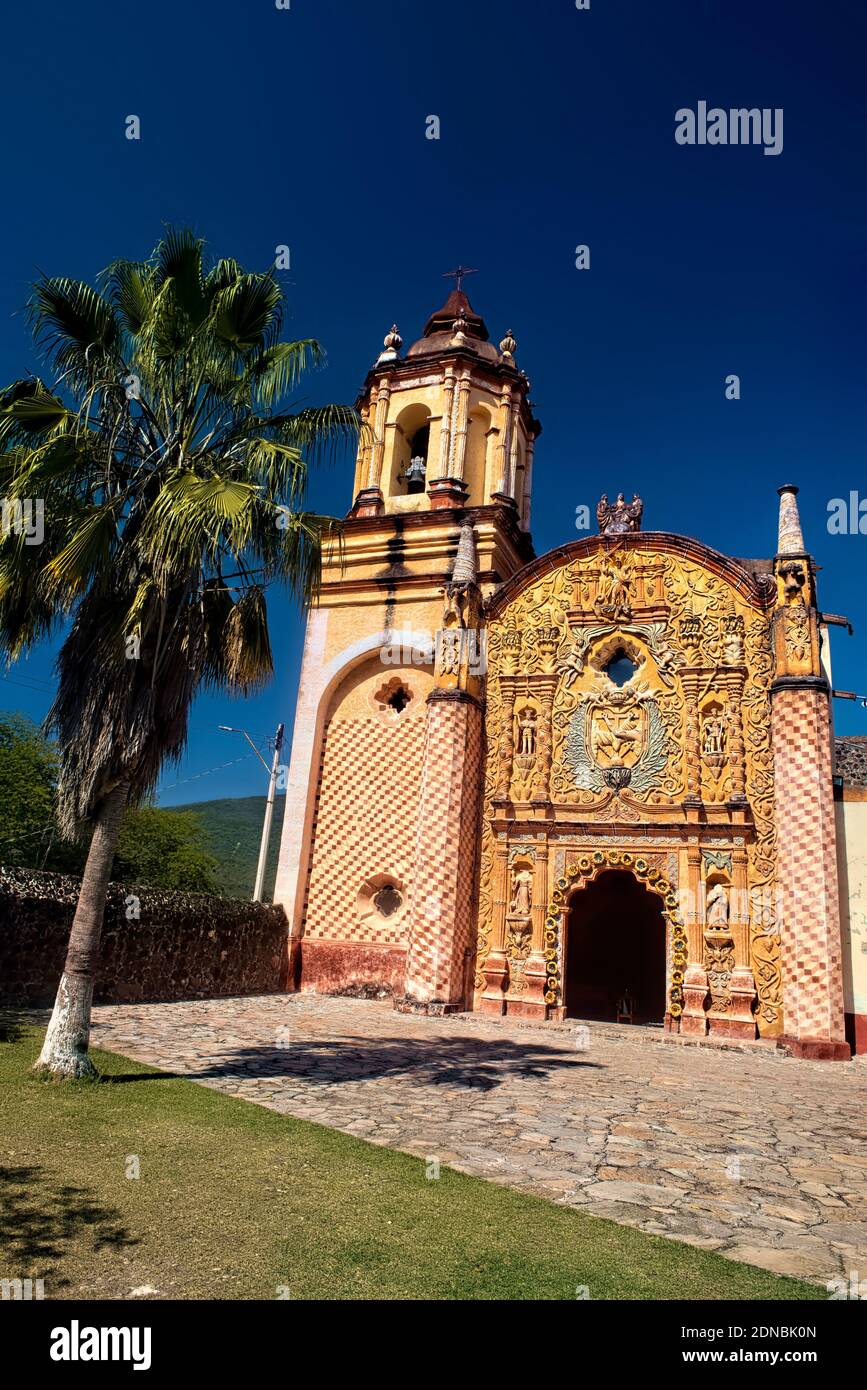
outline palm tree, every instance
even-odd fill
[[[93,1073],[88,1051],[91,1006],[105,901],[122,812],[152,793],[164,760],[178,760],[185,746],[191,701],[203,687],[248,692],[273,672],[264,586],[283,580],[299,600],[308,601],[318,582],[324,520],[302,509],[308,466],[319,453],[357,434],[358,418],[349,406],[296,407],[290,398],[303,371],[324,358],[316,340],[282,341],[283,293],[274,272],[247,272],[233,260],[207,261],[203,242],[188,231],[169,230],[146,262],[116,261],[98,278],[99,289],[67,278],[39,278],[28,307],[35,341],[55,375],[53,386],[33,378],[14,382],[0,397],[0,495],[7,503],[0,542],[0,647],[12,661],[64,624],[67,630],[58,658],[58,689],[46,722],[59,745],[58,820],[66,836],[89,821],[92,837],[56,1002],[37,1067],[62,1077]],[[21,523],[26,498],[44,502],[44,539],[37,545]]]

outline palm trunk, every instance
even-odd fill
[[[64,969],[59,985],[54,1008],[35,1070],[48,1072],[57,1077],[81,1077],[96,1074],[88,1054],[95,965],[98,959],[106,896],[112,868],[121,819],[127,800],[127,786],[121,784],[108,794],[99,807],[72,926]]]

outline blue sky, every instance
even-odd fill
[[[282,243],[292,250],[286,280],[294,333],[323,341],[330,363],[306,383],[308,401],[352,400],[393,320],[410,343],[448,290],[441,274],[460,261],[480,269],[466,287],[496,338],[512,327],[544,429],[537,453],[533,533],[539,552],[575,537],[574,508],[620,490],[643,494],[646,528],[688,533],[732,555],[769,556],[774,550],[778,485],[799,482],[805,537],[820,566],[820,604],[854,620],[856,636],[834,635],[834,678],[838,689],[867,688],[867,536],[827,533],[828,502],[854,491],[867,500],[865,362],[865,6],[792,0],[593,1],[584,13],[570,0],[377,0],[292,0],[288,12],[265,0],[194,5],[156,0],[132,9],[91,0],[83,7],[44,0],[37,13],[17,5],[4,18],[0,117],[6,174],[0,302],[0,383],[36,367],[21,310],[36,269],[89,279],[114,257],[146,255],[166,222],[192,225],[221,254],[264,267]],[[215,731],[218,723],[244,724],[258,739],[292,716],[301,644],[300,616],[277,593],[270,599],[278,673],[267,691],[248,701],[201,699],[193,710],[188,757],[164,776],[164,803],[262,791],[265,773],[241,740]],[[674,112],[703,100],[711,106],[784,109],[784,151],[770,158],[758,147],[677,145]],[[0,680],[0,704],[42,718],[49,704],[53,653],[45,648]],[[310,500],[318,509],[343,515],[352,500],[350,464],[315,478]],[[838,730],[867,733],[867,710],[837,701]],[[577,244],[591,246],[591,270],[575,270]],[[725,377],[741,379],[741,400],[725,400]],[[129,114],[141,118],[141,141],[124,138]],[[441,118],[440,141],[424,138],[430,114]]]

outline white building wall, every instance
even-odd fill
[[[836,803],[838,869],[840,885],[845,1009],[847,1015],[855,1015],[858,1051],[867,1050],[867,798],[861,799],[845,799]],[[858,788],[854,795],[864,796],[863,790]]]

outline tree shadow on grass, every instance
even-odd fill
[[[490,1091],[512,1079],[544,1079],[554,1072],[577,1066],[599,1068],[605,1064],[590,1060],[586,1053],[572,1053],[544,1044],[462,1036],[446,1039],[442,1037],[377,1039],[349,1037],[322,1040],[291,1039],[276,1045],[249,1046],[190,1068],[184,1075],[189,1079],[270,1079],[305,1082],[315,1087],[401,1076],[416,1084],[465,1088],[469,1091]],[[143,1074],[128,1074],[111,1078],[115,1082],[135,1082],[159,1079]]]
[[[58,1184],[52,1176],[37,1166],[0,1167],[0,1243],[4,1277],[42,1277],[50,1281],[53,1290],[69,1286],[70,1281],[62,1277],[57,1261],[63,1261],[73,1243],[83,1240],[94,1250],[126,1248],[140,1243],[119,1220],[117,1211],[99,1203],[87,1189],[69,1184]]]
[[[22,1034],[22,1020],[20,1015],[8,1009],[1,1009],[0,1014],[0,1043],[15,1043],[21,1040]]]
[[[100,1075],[100,1082],[107,1084],[119,1084],[135,1082],[158,1082],[172,1080],[191,1080],[190,1073],[174,1071],[159,1071],[157,1072],[149,1072],[106,1074]]]

